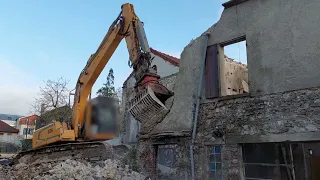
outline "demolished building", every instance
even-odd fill
[[[132,72],[124,82],[123,85],[122,102],[122,109],[124,109],[124,115],[122,124],[124,126],[121,131],[122,137],[122,141],[127,144],[133,144],[137,143],[137,137],[140,131],[141,131],[141,127],[140,122],[136,121],[134,117],[128,112],[128,105],[130,100],[136,95],[134,87],[136,82]],[[166,87],[172,91],[174,90],[173,87],[175,80],[177,74],[179,70],[179,65],[180,59],[169,55],[159,51],[152,48],[150,48],[151,52],[152,59],[151,66],[156,70],[157,74],[161,77],[161,81]]]
[[[317,167],[320,163],[319,136],[320,88],[319,68],[320,46],[319,16],[320,3],[316,0],[303,1],[295,0],[288,1],[276,0],[232,0],[224,4],[224,10],[219,21],[185,47],[180,57],[179,70],[175,78],[173,103],[170,111],[161,122],[155,122],[150,132],[140,135],[137,143],[138,157],[142,171],[154,177],[164,177],[164,179],[314,179],[320,179]],[[235,87],[231,87],[225,71],[226,62],[224,58],[224,46],[246,40],[248,71],[248,80],[238,79]]]

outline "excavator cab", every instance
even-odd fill
[[[114,98],[110,97],[107,97],[99,96],[98,97],[88,100],[85,110],[85,114],[84,119],[85,117],[85,123],[84,127],[81,132],[83,138],[84,135],[84,139],[91,140],[106,140],[115,138],[118,134],[117,113],[117,109],[118,107],[117,102]]]

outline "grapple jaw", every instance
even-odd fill
[[[129,111],[132,116],[137,120],[142,123],[147,124],[154,122],[160,122],[168,112],[169,111],[164,104],[165,101],[173,95],[173,93],[166,88],[166,87],[159,83],[154,82],[156,83],[148,83],[129,103]]]

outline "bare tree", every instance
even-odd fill
[[[67,86],[69,82],[70,81],[62,77],[61,77],[56,80],[50,80],[45,81],[45,85],[42,87],[40,87],[40,92],[37,98],[36,96],[32,105],[32,109],[33,113],[39,114],[44,111],[52,110],[62,106],[67,105],[69,93],[69,88],[68,90]]]

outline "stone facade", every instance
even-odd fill
[[[163,180],[187,180],[191,179],[190,154],[190,137],[168,137],[166,138],[140,139],[138,144],[139,150],[140,166],[144,174],[146,174],[156,179]],[[221,149],[221,160],[218,161],[222,166],[217,172],[221,173],[222,179],[230,179],[235,180],[243,178],[242,163],[241,146],[234,144],[210,144],[198,141],[198,142],[194,147],[195,171],[197,179],[215,179],[215,174],[210,168],[210,152],[213,146],[219,146]]]
[[[320,126],[319,122],[320,116],[320,88],[312,88],[310,89],[304,89],[254,97],[248,95],[224,97],[213,100],[206,100],[201,104],[198,124],[197,129],[197,143],[205,146],[222,145],[222,169],[223,179],[240,179],[244,176],[243,161],[240,144],[245,143],[267,143],[284,142],[288,141],[295,142],[319,140],[320,138],[319,130]],[[301,167],[295,170],[295,177],[304,177],[304,168],[302,154],[304,154],[301,149],[298,151],[294,149],[293,155],[295,167]],[[221,132],[222,137],[217,136],[214,132]],[[315,152],[319,152],[314,145],[312,148]],[[310,158],[305,159],[310,162]],[[205,164],[199,165],[205,167]],[[205,179],[209,177],[202,177]]]
[[[198,134],[198,138],[203,138],[207,141],[215,140],[212,137],[212,131],[217,125],[223,131],[226,137],[226,142],[237,143],[260,142],[271,142],[288,140],[297,141],[306,140],[312,138],[307,134],[316,136],[320,126],[319,120],[320,118],[320,88],[315,88],[311,89],[306,89],[273,94],[256,97],[252,97],[248,96],[226,99],[225,100],[219,99],[209,102],[201,104],[200,109],[198,132],[204,132]],[[302,133],[297,136],[296,133]]]
[[[201,98],[194,150],[195,179],[224,179],[233,180],[250,178],[263,179],[309,179],[317,176],[318,165],[310,163],[319,162],[320,146],[318,142],[310,145],[311,141],[320,141],[320,101],[318,48],[319,8],[320,4],[317,0],[304,1],[294,0],[290,1],[272,0],[253,0],[239,1],[233,0],[223,12],[219,21],[185,47],[181,55],[181,59],[174,89],[175,94],[172,106],[168,114],[161,123],[157,124],[148,136],[140,137],[140,157],[149,174],[170,179],[191,179],[190,138],[194,119],[195,105],[197,98],[197,89],[201,75],[201,64],[206,47],[216,46],[218,50],[213,58],[222,54],[224,45],[235,43],[240,39],[245,39],[247,43],[248,71],[249,75],[247,82],[249,94],[221,94],[221,81],[217,87],[220,97],[211,99]],[[259,146],[260,152],[248,152],[253,157],[243,157],[244,147],[253,144]],[[186,162],[184,168],[176,168],[177,156],[180,152],[185,155]],[[171,160],[163,161],[162,157],[156,157],[160,147],[160,153],[170,153]],[[219,66],[215,71],[221,70],[222,58],[218,58]],[[251,172],[245,167],[257,168]],[[205,35],[210,34],[207,43]],[[225,74],[219,72],[220,78]]]

